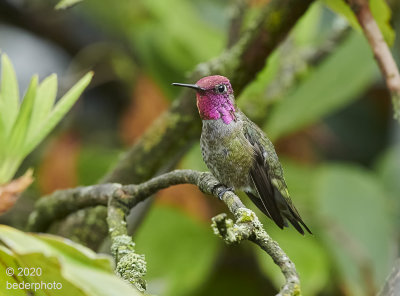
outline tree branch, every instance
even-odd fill
[[[351,8],[355,14],[361,26],[374,54],[374,56],[378,64],[392,97],[392,101],[394,109],[394,116],[400,123],[400,76],[398,68],[391,53],[377,24],[373,17],[367,0],[347,0]]]
[[[240,35],[246,10],[248,6],[246,0],[236,0],[235,4],[231,7],[231,17],[229,29],[228,39],[226,47],[229,48],[236,44],[240,37]]]
[[[227,189],[211,174],[206,172],[199,172],[191,170],[177,170],[159,176],[141,184],[133,185],[105,184],[59,191],[41,199],[37,204],[36,210],[31,214],[29,228],[33,231],[40,231],[44,225],[49,225],[53,219],[58,219],[57,215],[46,211],[46,202],[51,202],[53,209],[67,209],[61,213],[66,216],[68,211],[76,211],[78,207],[83,207],[87,205],[100,204],[104,205],[106,199],[108,203],[108,223],[112,241],[112,253],[117,263],[117,273],[138,287],[144,289],[145,283],[142,278],[146,270],[144,257],[134,253],[134,244],[127,234],[125,216],[133,207],[158,191],[173,185],[182,184],[194,184],[203,192],[217,197]],[[236,244],[244,240],[249,240],[256,244],[266,252],[280,268],[286,280],[279,295],[300,295],[300,281],[293,263],[276,242],[271,239],[254,213],[245,207],[238,197],[232,191],[226,191],[221,198],[235,218],[235,222],[227,218],[226,214],[221,214],[213,218],[213,225],[214,232],[230,244]],[[70,208],[71,199],[65,198],[66,194],[75,197],[76,205]],[[43,216],[39,213],[48,213]]]
[[[174,168],[180,159],[200,136],[201,124],[197,111],[192,91],[184,89],[179,98],[175,100],[169,110],[159,117],[145,133],[121,159],[113,169],[100,181],[101,183],[116,182],[123,184],[141,183],[157,175],[169,171]],[[261,8],[259,17],[248,30],[243,33],[238,42],[224,52],[217,58],[199,65],[189,76],[189,81],[194,82],[204,76],[218,74],[229,77],[235,89],[235,93],[239,94],[248,83],[253,80],[257,73],[263,68],[268,57],[279,44],[284,39],[295,24],[306,11],[313,0],[270,0]],[[135,214],[141,216],[140,212]]]
[[[108,200],[115,190],[116,190],[122,186],[118,184],[103,184],[99,185],[83,187],[78,187],[73,189],[61,190],[57,191],[47,196],[42,197],[36,202],[35,209],[29,216],[28,225],[28,231],[45,232],[53,221],[62,219],[66,217],[70,214],[84,208],[93,207],[100,205],[107,206]]]
[[[174,101],[170,109],[159,118],[146,132],[142,137],[126,154],[118,163],[115,168],[104,177],[102,182],[116,182],[124,184],[139,183],[149,179],[157,174],[170,170],[199,136],[201,124],[197,111],[192,91],[184,89],[178,99]],[[257,73],[264,67],[266,60],[272,52],[286,36],[297,21],[306,11],[313,0],[273,0],[262,6],[260,16],[247,31],[245,31],[237,43],[219,57],[208,62],[199,65],[189,77],[189,82],[194,82],[204,76],[218,74],[229,77],[237,94],[239,94],[248,83],[253,80]]]
[[[140,291],[144,292],[146,289],[146,282],[143,278],[147,272],[146,263],[144,255],[135,254],[135,244],[130,236],[128,236],[127,231],[126,215],[129,211],[129,208],[119,202],[119,198],[124,195],[118,190],[116,190],[113,195],[109,197],[107,221],[109,228],[109,232],[111,236],[111,251],[116,263],[116,267],[115,271],[117,275],[136,287]]]

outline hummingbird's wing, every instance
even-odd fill
[[[266,136],[262,130],[251,121],[240,111],[243,122],[244,134],[253,147],[255,156],[253,164],[250,170],[250,177],[253,183],[256,194],[249,192],[245,192],[260,210],[268,216],[281,228],[287,225],[286,219],[303,235],[304,231],[300,224],[310,233],[312,233],[302,220],[297,210],[294,206],[290,198],[284,178],[283,171],[272,143]]]

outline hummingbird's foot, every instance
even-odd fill
[[[218,197],[221,201],[223,196],[227,191],[233,191],[233,188],[231,187],[227,187],[229,188],[225,188],[218,193]]]

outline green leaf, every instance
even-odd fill
[[[381,31],[383,35],[386,42],[391,46],[393,45],[395,38],[395,33],[393,29],[390,25],[391,13],[390,7],[388,5],[385,0],[370,0],[369,3],[371,12]],[[352,27],[361,32],[361,28],[356,17],[348,4],[346,4],[344,0],[322,0],[331,10],[345,17]]]
[[[208,169],[206,165],[201,156],[201,152],[200,143],[198,142],[190,148],[188,152],[185,155],[180,162],[179,167],[182,169],[191,169],[201,171],[207,171]]]
[[[6,136],[11,129],[17,116],[19,103],[19,94],[18,85],[15,72],[11,62],[6,54],[2,54],[1,58],[2,62],[2,69],[1,90],[1,94],[0,98],[2,101],[0,105],[0,118],[3,122],[4,127]]]
[[[20,150],[24,142],[27,130],[28,129],[34,103],[38,81],[37,75],[34,75],[31,80],[30,84],[27,91],[25,95],[15,123],[11,131],[7,145],[8,155],[18,156],[21,152]]]
[[[102,255],[98,255],[92,251],[84,247],[66,239],[49,235],[27,234],[7,226],[0,226],[0,241],[5,245],[0,247],[0,254],[3,264],[0,264],[0,294],[9,295],[7,288],[7,282],[14,283],[20,283],[23,281],[26,283],[61,283],[63,289],[41,289],[36,291],[32,291],[32,295],[74,295],[83,296],[142,295],[141,293],[116,276],[113,272],[110,258]],[[43,271],[40,276],[36,275],[18,276],[18,267],[23,268],[39,268]],[[7,277],[5,269],[12,267],[16,273],[14,277]],[[11,295],[19,295],[17,290]]]
[[[13,271],[18,271],[18,268],[21,267],[18,263],[17,258],[12,252],[12,251],[0,245],[0,256],[1,260],[0,269],[0,292],[4,293],[4,295],[8,295],[5,293],[11,294],[11,290],[10,287],[15,284],[18,284],[24,280],[17,276],[7,276],[7,271],[8,273],[11,267]],[[26,296],[24,289],[13,289],[12,295],[19,296]]]
[[[36,90],[38,79],[36,75],[32,77],[31,82],[25,95],[16,120],[8,137],[5,145],[3,145],[2,151],[0,154],[0,184],[3,184],[9,181],[14,175],[22,161],[24,156],[22,154],[23,144],[25,140],[26,134],[29,124],[34,99],[36,94]]]
[[[240,96],[238,103],[239,108],[246,111],[246,115],[247,115],[254,120],[259,121],[265,117],[265,107],[272,103],[272,100],[267,102],[268,103],[262,102],[263,106],[264,107],[260,108],[260,98],[266,91],[266,87],[271,83],[278,72],[280,66],[282,62],[282,54],[276,49],[268,59],[268,64],[257,76],[254,82],[252,82],[249,86],[245,88],[243,92]]]
[[[0,257],[3,264],[0,265],[0,293],[3,295],[13,295],[52,296],[67,295],[88,296],[82,290],[75,286],[68,280],[63,277],[60,264],[56,258],[52,257],[47,257],[40,253],[16,254],[12,249],[8,249],[3,246],[0,246]],[[39,274],[36,276],[24,276],[24,270]],[[7,276],[6,272],[10,270],[11,267],[14,272],[14,276]],[[26,290],[18,287],[18,285],[24,285],[26,288],[26,284],[30,285]],[[51,289],[46,289],[51,282]],[[42,282],[46,284],[46,286],[42,286]]]
[[[64,9],[70,8],[72,6],[84,0],[63,0],[59,2],[58,3],[55,7],[55,9],[59,10]]]
[[[192,295],[195,289],[205,282],[209,273],[212,268],[216,258],[219,243],[219,239],[213,234],[208,224],[203,224],[191,218],[177,210],[169,207],[155,205],[152,209],[141,226],[135,238],[138,253],[145,253],[148,266],[148,273],[147,277],[149,287],[159,287],[153,293],[166,296],[171,295],[177,296],[186,295]]]
[[[76,83],[59,101],[35,134],[33,135],[31,139],[26,145],[24,150],[24,154],[26,155],[33,150],[35,146],[39,144],[49,133],[65,115],[71,108],[78,99],[91,80],[94,73],[89,72]]]
[[[387,192],[390,199],[390,206],[391,210],[395,217],[395,223],[398,228],[400,225],[400,202],[399,198],[400,194],[400,184],[399,180],[400,172],[400,145],[396,145],[391,147],[381,155],[378,159],[375,164],[375,169],[381,182],[384,186]]]
[[[360,27],[357,19],[352,11],[350,7],[345,1],[341,0],[322,0],[323,3],[333,11],[340,15],[344,16],[352,27],[359,31],[361,31],[361,27]]]
[[[311,214],[316,208],[316,203],[317,198],[312,190],[313,186],[314,188],[316,173],[316,166],[307,164],[302,164],[290,159],[280,158],[280,159],[284,172],[286,181],[290,195],[301,214],[308,210]]]
[[[306,13],[296,24],[291,33],[295,42],[296,46],[301,46],[308,47],[312,46],[315,42],[317,38],[318,34],[321,29],[321,22],[323,14],[323,6],[320,2],[316,2],[310,6]]]
[[[37,92],[34,103],[31,119],[29,125],[29,130],[27,134],[27,143],[31,140],[42,124],[45,121],[53,106],[56,98],[57,90],[57,74],[52,74],[43,80],[43,81],[38,87]]]
[[[374,174],[360,167],[353,165],[339,165],[327,165],[320,169],[317,175],[315,192],[319,198],[319,211],[321,222],[325,229],[320,235],[325,240],[326,246],[334,256],[334,261],[339,269],[342,281],[347,285],[347,289],[351,295],[367,295],[365,277],[362,276],[367,267],[372,274],[373,285],[380,287],[390,270],[392,261],[394,257],[391,247],[395,243],[393,233],[393,217],[390,213],[387,194],[379,180]]]
[[[276,106],[272,111],[265,128],[272,139],[276,139],[307,126],[327,115],[335,111],[358,98],[364,90],[373,80],[377,73],[377,67],[368,45],[361,34],[353,33],[349,37],[332,55],[306,77],[304,81],[292,92],[280,102]]]
[[[388,44],[389,46],[393,46],[395,38],[395,32],[391,26],[390,24],[392,11],[389,6],[385,0],[370,0],[370,8],[374,18],[376,21],[383,35],[385,40]]]
[[[105,175],[112,165],[118,160],[120,156],[123,151],[118,150],[114,149],[109,149],[105,147],[91,147],[85,146],[80,149],[78,164],[78,183],[82,185],[90,185],[96,183],[101,177]]]
[[[380,156],[377,161],[375,165],[376,170],[380,178],[386,189],[391,195],[394,201],[398,204],[398,208],[400,209],[400,201],[398,197],[400,196],[400,183],[398,179],[400,175],[400,145],[396,145],[391,147]],[[400,210],[398,213],[400,216]]]
[[[4,143],[4,141],[6,137],[5,123],[4,123],[2,118],[0,118],[0,143]],[[0,117],[3,109],[3,103],[1,93],[0,94]],[[0,161],[1,163],[2,156],[4,152],[4,145],[0,145]]]

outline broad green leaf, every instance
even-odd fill
[[[36,283],[45,282],[45,283],[54,282],[62,284],[62,289],[56,290],[42,290],[34,291],[33,295],[52,295],[56,296],[69,295],[95,296],[124,295],[142,295],[141,293],[116,276],[113,272],[110,258],[102,255],[98,255],[92,251],[84,247],[66,239],[49,235],[28,234],[4,225],[0,227],[0,241],[5,245],[0,247],[0,255],[2,260],[6,260],[6,264],[0,265],[0,282],[3,283],[9,279],[3,269],[10,267],[17,271],[18,267],[41,268],[43,273],[39,276],[26,276],[13,278],[18,282],[24,281]],[[7,288],[0,284],[0,293],[7,293]]]
[[[358,98],[364,90],[373,80],[377,72],[377,67],[369,47],[364,38],[359,34],[353,32],[348,38],[332,55],[306,77],[304,81],[292,92],[280,102],[276,106],[272,111],[265,128],[272,139],[276,139],[307,126],[342,107]]]
[[[28,154],[35,146],[41,142],[65,115],[69,111],[73,105],[78,99],[91,80],[94,73],[89,72],[74,85],[58,102],[39,129],[32,137],[31,139],[25,146],[24,155]]]
[[[43,80],[43,82],[38,86],[33,108],[32,113],[31,119],[29,125],[29,130],[27,134],[27,138],[26,142],[30,141],[38,130],[42,123],[45,121],[53,106],[56,98],[57,90],[57,74],[52,74]]]
[[[291,33],[295,42],[296,46],[304,46],[308,47],[312,46],[316,39],[318,33],[321,28],[320,28],[323,12],[323,7],[320,2],[315,2],[307,11],[305,15],[300,19],[293,29]]]
[[[391,147],[381,155],[378,159],[375,164],[375,169],[381,182],[385,188],[388,193],[390,199],[391,211],[394,214],[397,227],[400,227],[400,184],[399,180],[400,172],[400,145],[396,145]]]
[[[13,271],[17,271],[20,266],[17,261],[17,257],[8,249],[0,245],[0,256],[1,260],[0,269],[0,292],[3,295],[8,295],[5,293],[11,294],[15,296],[26,296],[24,289],[11,289],[13,284],[18,284],[24,280],[24,278],[16,276],[7,276],[7,271],[8,273],[11,267]]]
[[[0,266],[0,295],[14,295],[51,296],[73,295],[82,296],[88,296],[82,290],[75,286],[69,281],[63,277],[60,264],[56,258],[52,257],[47,257],[40,253],[35,253],[17,254],[12,250],[0,245],[0,257],[3,263]],[[14,272],[14,276],[7,276],[7,272],[11,267]],[[27,285],[31,285],[26,290],[18,287],[18,285]],[[24,271],[29,271],[28,277],[24,275]],[[29,274],[36,274],[30,277]],[[45,287],[42,283],[46,283]],[[49,284],[52,286],[47,286]]]
[[[371,11],[373,16],[379,27],[383,35],[386,42],[391,46],[393,45],[395,37],[395,33],[393,29],[390,24],[391,15],[391,11],[388,5],[385,0],[370,0],[369,2]],[[361,28],[356,17],[348,4],[343,0],[322,0],[330,9],[339,14],[344,16],[353,28],[358,29],[356,30],[361,31]]]
[[[193,291],[206,281],[208,275],[212,268],[216,258],[218,247],[220,241],[212,232],[209,224],[202,224],[176,209],[169,207],[155,205],[152,209],[141,226],[135,238],[137,252],[146,254],[146,260],[148,264],[148,282],[149,292],[154,294],[167,296],[170,295],[178,296],[183,295],[191,295]]]
[[[0,120],[2,120],[5,128],[5,132],[6,136],[11,129],[17,116],[19,103],[19,94],[18,85],[15,72],[11,62],[6,54],[2,54],[1,58],[2,64],[1,89],[1,96],[0,98],[2,101],[0,105]]]
[[[56,250],[64,255],[65,265],[64,273],[65,277],[83,290],[89,295],[125,295],[125,293],[128,295],[143,295],[116,276],[111,268],[110,259],[104,256],[100,256],[96,254],[89,249],[83,246],[75,244],[70,241],[55,237],[41,235],[41,238],[49,245]]]
[[[390,270],[394,254],[391,251],[391,247],[394,243],[393,228],[393,217],[389,209],[388,196],[378,177],[363,168],[353,165],[337,165],[327,165],[320,169],[316,181],[316,193],[319,198],[319,211],[321,222],[325,230],[320,233],[326,244],[327,249],[332,253],[335,263],[340,271],[341,279],[352,295],[367,295],[366,286],[362,275],[369,267],[375,286],[380,287]]]
[[[393,198],[397,203],[400,209],[400,201],[398,197],[400,196],[400,184],[399,180],[400,172],[400,145],[394,145],[382,154],[378,159],[375,165],[376,170],[382,182]],[[400,211],[396,213],[400,215]]]
[[[63,0],[59,2],[58,3],[55,7],[55,9],[59,10],[62,9],[66,9],[84,0]]]
[[[86,247],[82,245],[73,242],[56,236],[45,234],[41,234],[40,239],[46,243],[50,247],[65,255],[69,258],[89,266],[97,267],[106,271],[113,271],[110,264],[110,258],[105,255],[100,255],[95,253]]]
[[[306,164],[301,164],[290,159],[280,158],[281,163],[284,171],[285,178],[289,191],[291,197],[299,211],[305,215],[307,210],[310,214],[315,210],[317,210],[316,205],[316,197],[312,189],[315,183],[316,171],[317,166]],[[307,222],[308,219],[303,219]]]
[[[105,175],[112,165],[118,160],[120,156],[123,151],[114,149],[109,149],[105,147],[89,147],[85,146],[80,149],[78,164],[78,183],[84,185],[90,185],[96,183],[101,177]]]
[[[351,26],[359,31],[361,31],[361,29],[355,16],[350,7],[345,1],[341,0],[322,0],[323,3],[333,11],[340,15],[344,16],[347,20]]]

